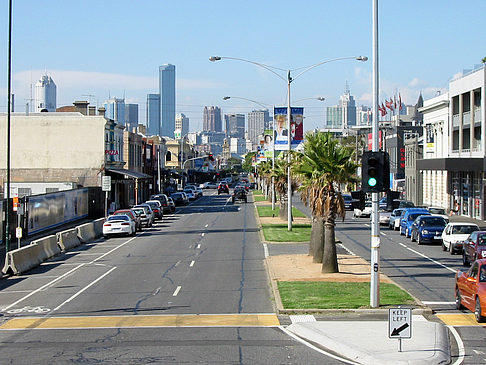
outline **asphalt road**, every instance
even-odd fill
[[[229,195],[216,196],[215,191],[207,191],[208,195],[164,218],[161,222],[133,237],[103,239],[57,257],[25,275],[0,280],[0,363],[31,364],[100,363],[133,364],[187,363],[216,364],[337,364],[342,362],[309,347],[286,333],[280,323],[289,321],[276,316],[263,263],[264,251],[258,237],[253,204],[232,204],[228,202]]]

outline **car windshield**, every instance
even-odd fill
[[[477,226],[462,225],[460,226],[453,226],[452,230],[452,234],[469,234],[475,231],[479,230]]]
[[[422,218],[421,221],[422,222],[421,225],[426,226],[434,226],[445,227],[447,223],[446,223],[445,219],[444,219],[440,217],[428,217],[426,218]]]
[[[347,195],[343,195],[343,197],[344,201],[349,202],[353,201],[352,200],[352,197]]]
[[[111,216],[107,218],[107,221],[112,221],[116,220],[117,221],[121,220],[128,221],[129,219],[129,217],[125,215],[118,215],[114,216]]]
[[[430,208],[428,209],[431,214],[440,214],[445,215],[446,213],[444,209],[440,208]]]
[[[414,221],[418,216],[423,215],[425,214],[422,212],[419,213],[413,213],[408,216],[408,220],[410,221]]]

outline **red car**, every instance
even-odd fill
[[[486,309],[486,259],[479,259],[473,263],[471,267],[467,272],[457,271],[455,278],[455,300],[457,309],[461,309],[464,307],[475,313],[476,322],[480,323],[485,321]]]
[[[142,231],[142,224],[140,216],[134,211],[130,209],[121,209],[114,212],[113,215],[128,215],[131,219],[135,221],[136,225],[136,227],[135,231]]]
[[[468,266],[473,262],[478,259],[486,258],[486,231],[476,231],[471,233],[467,239],[463,243],[463,265]]]

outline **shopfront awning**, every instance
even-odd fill
[[[124,169],[119,169],[107,168],[106,171],[121,175],[123,175],[128,178],[139,179],[150,179],[153,177],[147,174],[135,171]]]

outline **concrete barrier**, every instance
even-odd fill
[[[58,245],[57,239],[57,235],[51,235],[34,241],[33,240],[31,244],[39,246],[39,256],[41,260],[44,261],[60,253],[61,251]]]
[[[103,225],[106,219],[104,218],[99,218],[92,223],[94,223],[94,227],[96,235],[97,238],[102,236],[103,234]]]
[[[83,243],[87,243],[94,240],[96,237],[95,226],[94,222],[90,222],[76,227],[78,237],[82,244]]]
[[[40,246],[36,244],[31,244],[8,252],[6,256],[6,260],[5,265],[2,271],[5,274],[13,274],[17,275],[24,272],[29,270],[41,264],[42,261],[41,258]]]
[[[72,228],[74,229],[71,229],[60,232],[57,233],[57,241],[60,248],[64,252],[69,250],[75,247],[80,245],[80,240],[78,236],[78,232],[76,228]]]

